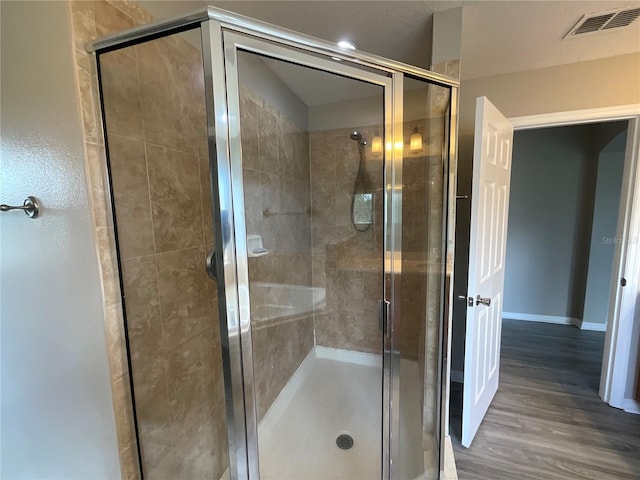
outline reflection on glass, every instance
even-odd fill
[[[404,141],[402,175],[402,275],[400,297],[402,320],[395,331],[394,350],[400,357],[400,383],[399,430],[398,434],[400,458],[392,477],[396,479],[416,478],[437,479],[439,474],[439,395],[441,383],[439,365],[441,327],[443,320],[443,305],[445,234],[444,226],[446,206],[445,202],[448,166],[448,133],[450,90],[424,81],[405,77],[404,83],[403,124]]]

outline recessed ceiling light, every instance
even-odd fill
[[[341,49],[350,50],[357,50],[357,45],[353,42],[349,40],[339,40],[338,45]]]

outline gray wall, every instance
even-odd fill
[[[584,310],[583,322],[606,324],[608,315],[609,301],[614,254],[616,244],[615,240],[618,223],[618,215],[620,200],[625,156],[626,136],[626,129],[610,142],[599,154],[593,219]]]
[[[114,417],[108,371],[100,282],[85,179],[83,141],[75,85],[67,2],[2,2],[1,6],[1,84],[2,166],[0,172],[1,202],[20,204],[28,193],[40,197],[45,208],[41,218],[32,221],[20,212],[1,213],[1,308],[1,477],[7,479],[81,479],[120,478]]]
[[[597,60],[462,81],[460,91],[459,124],[458,194],[471,195],[471,181],[475,103],[477,97],[486,96],[508,118],[520,116],[640,103],[640,53],[618,56]],[[466,201],[458,201],[456,220],[456,251],[454,285],[454,295],[467,293],[470,209],[463,205]],[[454,304],[452,331],[452,371],[462,371],[464,359],[464,343],[466,316],[466,305],[457,299]],[[465,59],[463,55],[460,67],[464,77]],[[463,15],[463,36],[465,24]]]
[[[514,135],[512,182],[506,263],[504,312],[563,317],[583,318],[585,308],[591,308],[594,303],[606,311],[602,303],[608,301],[608,286],[590,299],[586,298],[593,218],[598,170],[599,153],[607,144],[611,150],[624,150],[624,139],[616,138],[626,127],[627,121],[602,124],[516,131]],[[458,201],[455,276],[455,292],[465,292],[468,272],[470,200]],[[466,310],[464,302],[456,301],[454,305],[454,318],[452,330],[452,371],[463,371]],[[471,171],[463,165],[458,172],[459,195],[471,195]],[[607,210],[607,230],[614,237],[617,220],[617,207],[603,197],[602,208]],[[464,161],[472,158],[473,136],[461,135],[459,157]],[[599,285],[610,281],[610,274],[595,276],[593,281]],[[620,195],[621,172],[618,179],[617,203]],[[600,258],[595,262],[606,263],[606,258]],[[583,321],[598,323],[589,317]],[[607,175],[616,176],[615,172],[607,171]]]
[[[529,314],[581,318],[583,309],[591,231],[597,162],[593,155],[590,141],[593,130],[591,126],[572,126],[567,127],[518,131],[514,134],[509,221],[508,227],[503,311]]]
[[[460,59],[461,51],[461,34],[463,19],[463,7],[458,7],[446,10],[438,11],[433,13],[432,49],[431,54],[431,65],[436,65],[442,62]]]

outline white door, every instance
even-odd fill
[[[465,343],[462,433],[462,446],[469,447],[498,389],[505,257],[510,184],[513,126],[485,97],[479,97],[476,103],[475,135],[474,146],[468,292],[467,321]]]

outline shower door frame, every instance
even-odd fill
[[[395,88],[402,88],[401,79],[370,72],[347,64],[312,55],[289,46],[263,35],[258,38],[247,33],[226,29],[218,22],[208,21],[209,35],[214,51],[216,38],[221,34],[224,47],[224,64],[212,65],[212,72],[216,72],[219,78],[212,83],[227,93],[227,107],[220,102],[216,103],[216,118],[227,118],[228,126],[215,134],[227,134],[225,140],[229,146],[230,180],[233,209],[232,229],[236,232],[235,244],[222,247],[235,247],[235,267],[237,283],[238,323],[241,354],[239,359],[242,371],[244,411],[249,478],[259,478],[258,422],[255,403],[255,379],[253,373],[253,353],[248,266],[248,252],[246,242],[246,232],[242,154],[240,130],[239,77],[237,57],[239,51],[265,56],[380,86],[384,89],[384,138],[396,138],[396,124],[392,107]],[[385,229],[385,235],[391,231],[390,239],[385,236],[384,246],[380,258],[381,267],[385,258],[393,258],[394,233],[400,233],[400,229]],[[392,171],[399,162],[385,158],[384,179],[392,183],[391,178],[401,179],[401,168]],[[388,292],[386,288],[382,300],[393,301],[393,274],[385,268],[384,275],[390,274],[391,278],[383,284],[391,284]],[[389,201],[389,195],[385,194],[384,224],[393,224],[387,220],[392,214],[393,200]],[[391,348],[383,348],[383,372],[389,370],[391,363]],[[389,402],[383,399],[383,430],[387,433],[389,413],[388,408]],[[389,464],[384,459],[389,457],[388,442],[382,441],[382,466]],[[389,392],[391,388],[387,381],[394,376],[383,375],[383,392]],[[391,345],[391,335],[388,329],[383,341],[385,345]],[[236,439],[242,432],[236,431]],[[388,476],[383,471],[383,479]],[[401,203],[397,207],[401,212]]]
[[[384,240],[383,255],[385,283],[384,297],[391,305],[383,338],[382,479],[390,479],[392,474],[391,460],[398,457],[398,442],[391,439],[399,427],[399,398],[399,353],[393,349],[394,305],[400,294],[394,286],[394,276],[401,275],[402,237],[403,81],[405,75],[450,89],[451,99],[448,139],[448,171],[443,172],[447,202],[445,206],[446,268],[444,275],[444,309],[440,335],[440,390],[438,410],[441,423],[439,427],[440,473],[444,466],[444,441],[448,433],[448,401],[450,330],[453,295],[453,250],[455,235],[455,204],[456,192],[458,80],[416,67],[359,51],[345,51],[333,43],[278,27],[213,7],[147,24],[105,37],[87,45],[87,51],[102,53],[200,27],[204,68],[208,140],[214,216],[224,382],[229,444],[229,472],[232,479],[259,479],[259,469],[249,307],[246,240],[237,90],[227,95],[230,83],[237,87],[237,64],[229,65],[234,59],[237,48],[278,58],[278,54],[290,61],[305,66],[324,66],[321,70],[384,86],[386,151],[384,165]],[[233,43],[231,57],[227,49],[227,38]]]

